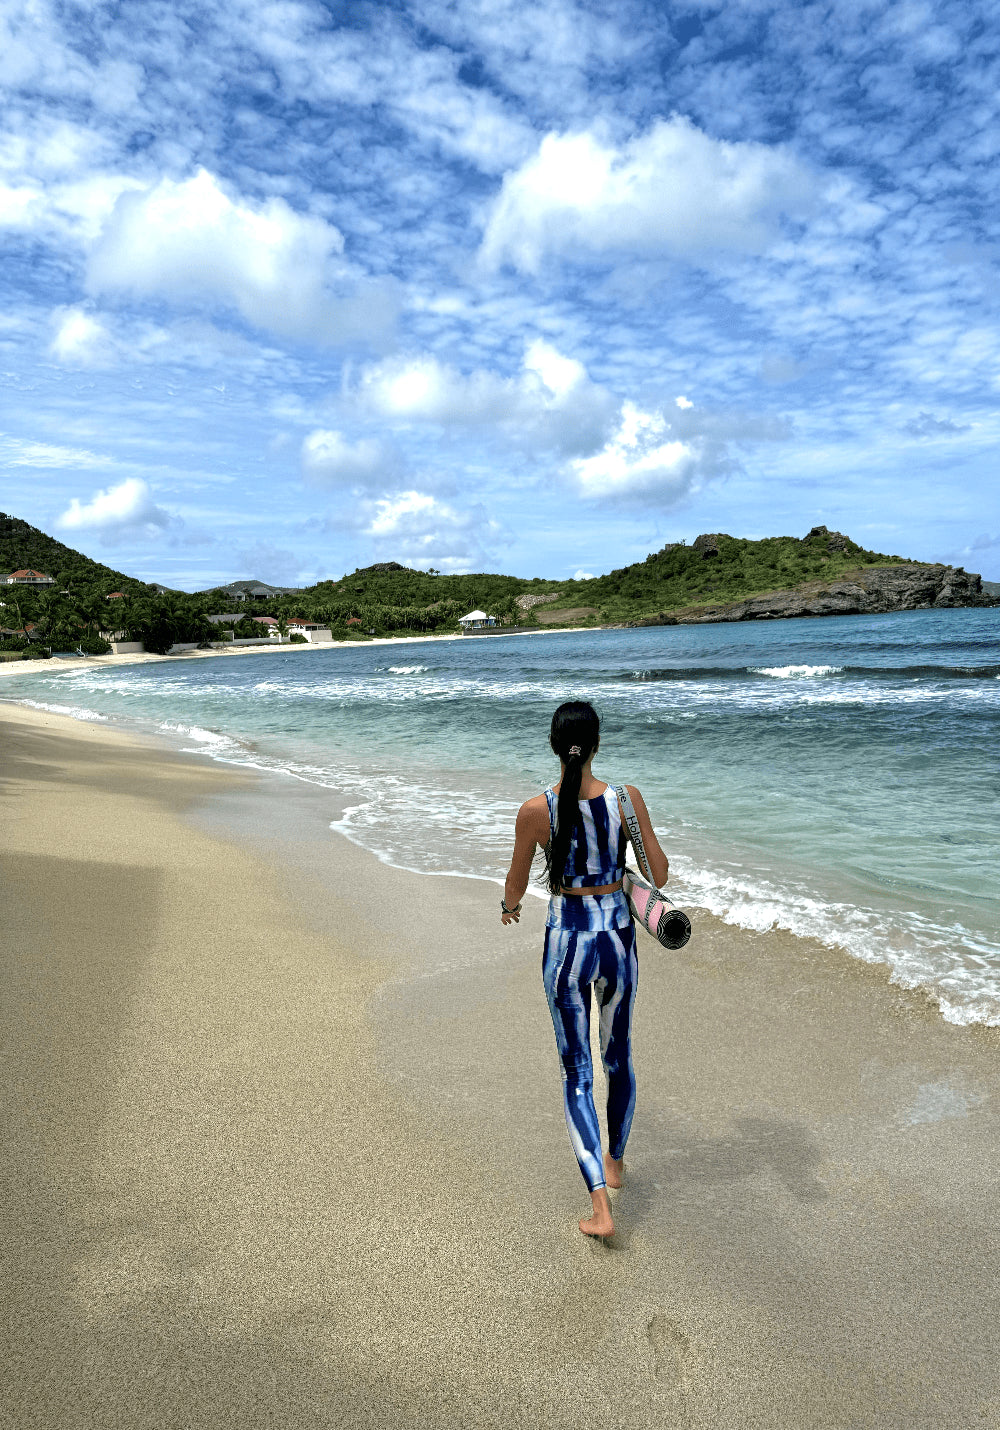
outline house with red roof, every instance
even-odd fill
[[[270,616],[254,616],[250,619],[255,623],[261,625],[268,636],[272,639],[280,641],[279,621],[275,618]]]
[[[28,585],[38,587],[51,586],[55,584],[54,578],[31,568],[26,568],[13,572],[4,578],[6,584]]]

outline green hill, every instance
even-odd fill
[[[584,624],[632,621],[712,602],[731,602],[776,589],[790,589],[817,578],[828,582],[854,568],[903,562],[903,558],[875,553],[825,528],[816,528],[805,538],[777,537],[754,541],[721,534],[700,536],[691,546],[673,542],[636,563],[588,580],[559,581],[479,574],[464,576],[430,575],[388,562],[360,569],[338,582],[324,582],[309,591],[335,602],[421,607],[436,601],[462,606],[461,615],[474,606],[487,610],[505,602],[520,602],[521,618],[549,626],[565,619]]]
[[[671,542],[642,561],[587,581],[577,582],[544,612],[550,620],[564,605],[598,607],[602,621],[627,621],[714,604],[733,603],[768,592],[791,589],[813,581],[831,582],[857,568],[903,563],[906,558],[869,551],[842,534],[818,526],[802,539],[783,536],[752,540],[720,533],[700,535],[691,546]]]
[[[951,569],[866,549],[845,535],[816,526],[804,538],[776,537],[752,540],[720,533],[700,535],[692,544],[670,543],[641,561],[591,579],[563,581],[519,578],[492,574],[449,576],[415,571],[395,563],[382,563],[355,571],[338,582],[325,582],[278,604],[306,611],[311,601],[316,614],[335,623],[350,613],[383,628],[389,616],[394,628],[404,629],[435,615],[435,629],[451,623],[475,606],[512,623],[541,626],[627,624],[664,620],[727,619],[726,608],[767,595],[799,591],[812,598],[846,580],[859,583],[869,610],[881,602],[886,609],[932,603]],[[977,604],[978,576],[952,578],[951,605]],[[914,573],[925,575],[914,584]],[[774,614],[797,614],[779,609]]]
[[[104,583],[109,590],[131,588],[148,589],[145,583],[91,559],[17,517],[0,513],[0,577],[17,569],[32,568],[55,578],[59,585],[78,583]]]
[[[106,628],[144,642],[149,650],[163,650],[176,640],[199,639],[207,628],[200,601],[183,593],[167,592],[97,561],[55,539],[20,518],[0,513],[0,577],[22,568],[32,568],[54,578],[53,588],[0,585],[0,627],[16,634],[0,637],[0,652],[15,653],[25,642],[18,632],[29,631],[32,643],[56,650],[107,648],[99,633]],[[112,592],[124,593],[121,599],[107,600]]]
[[[353,604],[378,604],[429,609],[442,605],[461,607],[456,616],[463,615],[476,606],[485,609],[500,607],[508,608],[511,616],[515,615],[517,598],[526,592],[558,590],[563,583],[495,574],[447,575],[428,573],[393,563],[380,563],[354,571],[337,582],[323,582],[310,589],[310,593],[334,603]]]
[[[329,625],[337,638],[367,639],[369,635],[416,635],[457,630],[460,616],[481,607],[506,627],[569,626],[767,618],[782,616],[993,604],[977,577],[952,568],[869,551],[842,534],[817,526],[803,538],[779,537],[751,540],[720,533],[700,536],[691,544],[669,543],[640,562],[589,579],[560,581],[487,573],[451,575],[414,570],[394,562],[381,562],[301,590],[272,587],[248,579],[197,593],[174,592],[136,579],[85,556],[17,518],[0,514],[0,574],[30,566],[57,578],[54,589],[8,588],[3,625],[16,630],[31,623],[33,638],[60,650],[112,627],[158,651],[172,642],[217,638],[221,631],[206,616],[240,609],[240,635],[259,634],[250,614],[308,618]],[[124,592],[124,599],[107,600],[112,591]]]

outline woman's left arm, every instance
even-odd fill
[[[651,820],[641,793],[634,786],[626,786],[632,801],[639,824],[645,850],[651,873],[657,888],[661,888],[667,881],[669,870],[669,861],[661,847],[653,829]]]
[[[505,885],[504,900],[508,910],[517,912],[501,912],[502,924],[519,921],[519,907],[528,886],[532,862],[537,844],[544,844],[549,832],[547,805],[544,810],[540,810],[538,797],[522,805],[518,812],[515,827],[515,843],[510,866]]]

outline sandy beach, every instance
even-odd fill
[[[356,1426],[561,1427],[872,1427],[1000,1427],[1000,1226],[996,1164],[999,1031],[948,1025],[928,998],[891,985],[887,972],[791,935],[749,934],[697,913],[691,945],[670,955],[642,935],[634,1047],[639,1098],[612,1242],[590,1243],[575,1228],[588,1202],[564,1129],[557,1061],[539,975],[544,904],[530,900],[519,927],[501,930],[493,884],[393,870],[330,832],[321,792],[222,768],[124,733],[25,708],[0,706],[4,1115],[2,1425],[18,1430]]]

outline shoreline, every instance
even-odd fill
[[[327,650],[334,649],[350,649],[472,639],[463,633],[447,633],[402,637],[375,637],[365,641],[329,641],[299,644],[282,644],[186,650],[164,655],[144,651],[125,654],[66,658],[52,657],[45,659],[0,662],[0,678],[7,674],[51,673],[56,670],[76,670],[205,658]],[[499,631],[490,635],[489,640],[526,636],[572,634],[593,630],[614,629],[618,627],[568,627],[550,630],[542,629],[507,633]]]
[[[12,1253],[5,1389],[9,1423],[31,1430],[115,1424],[219,1430],[269,1423],[305,1430],[324,1424],[571,1430],[575,1426],[748,1430],[988,1423],[1000,1400],[995,1278],[983,1249],[996,1235],[997,1031],[946,1025],[922,997],[890,985],[886,974],[802,939],[746,933],[704,916],[688,949],[669,956],[642,934],[634,1042],[639,1098],[612,1242],[593,1245],[575,1231],[587,1199],[563,1126],[558,1066],[539,976],[541,910],[500,931],[492,886],[395,870],[325,830],[323,801],[279,789],[276,781],[186,757],[124,732],[18,707],[3,709],[4,1043],[8,1072],[4,1222]],[[615,1367],[613,1386],[592,1373],[595,1362]]]

